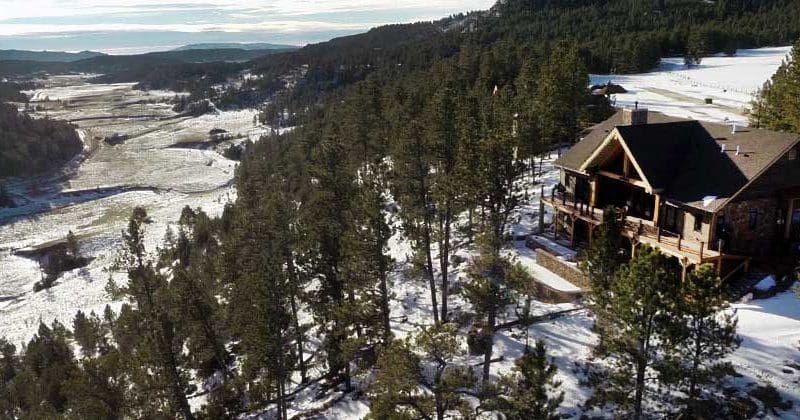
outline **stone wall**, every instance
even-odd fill
[[[552,254],[542,249],[536,249],[536,259],[538,264],[566,280],[576,286],[585,290],[590,288],[590,283],[588,278],[578,269],[559,259]]]
[[[535,299],[542,302],[555,304],[562,303],[570,303],[582,297],[582,292],[567,292],[554,289],[542,283],[535,282]]]
[[[779,228],[777,224],[779,205],[778,200],[774,198],[764,198],[732,203],[726,206],[722,212],[725,218],[725,226],[728,238],[725,247],[726,252],[747,255],[768,255],[772,252],[777,232]],[[756,225],[752,228],[750,222],[751,210],[757,213]]]

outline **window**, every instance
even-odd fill
[[[749,225],[751,229],[755,229],[757,227],[758,221],[758,210],[756,209],[751,209],[749,215]]]
[[[694,214],[694,231],[699,233],[702,229],[703,216],[699,214]]]

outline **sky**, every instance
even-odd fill
[[[324,41],[335,37],[358,33],[379,25],[432,20],[467,11],[488,9],[496,0],[205,0],[0,0],[0,49],[68,51],[94,50],[114,54],[129,54],[169,49],[192,43],[223,42],[264,42],[297,45]]]

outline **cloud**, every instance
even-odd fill
[[[364,28],[364,23],[335,23],[320,21],[273,20],[256,23],[237,24],[233,23],[173,24],[158,25],[154,24],[107,24],[59,25],[58,30],[54,32],[51,25],[31,24],[0,24],[0,36],[14,37],[19,36],[92,32],[180,32],[187,33],[210,32],[255,32],[292,33],[310,31],[332,31],[355,30]],[[377,26],[378,24],[367,24],[369,26]]]
[[[376,26],[392,23],[403,23],[441,18],[455,13],[485,9],[491,6],[496,0],[203,0],[0,0],[3,11],[0,15],[0,48],[15,48],[19,46],[42,48],[64,48],[63,44],[57,44],[45,41],[61,35],[74,35],[87,44],[77,48],[114,48],[97,39],[92,39],[90,34],[107,33],[173,33],[198,34],[215,32],[222,33],[261,34],[260,39],[274,34],[276,39],[284,39],[290,34],[293,42],[300,43],[320,40],[321,34],[328,33],[332,35],[360,32]]]

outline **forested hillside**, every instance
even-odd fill
[[[237,199],[217,220],[187,206],[159,249],[148,249],[144,238],[151,221],[144,207],[133,210],[106,290],[119,307],[107,306],[103,313],[77,313],[71,325],[41,323],[37,335],[23,348],[0,339],[0,416],[12,418],[143,418],[224,419],[252,415],[285,420],[308,405],[322,406],[317,414],[345,399],[367,405],[370,419],[467,419],[500,414],[512,419],[559,419],[564,401],[545,343],[528,344],[532,302],[540,298],[530,272],[508,256],[514,214],[544,188],[533,183],[544,152],[577,139],[583,130],[613,112],[606,98],[588,93],[588,69],[632,71],[651,66],[663,54],[709,53],[727,48],[782,43],[798,35],[800,20],[796,2],[778,0],[757,2],[641,1],[628,0],[508,1],[487,12],[449,18],[443,22],[391,26],[247,63],[173,66],[173,73],[142,72],[142,86],[190,89],[194,95],[229,95],[208,89],[227,75],[247,69],[264,77],[242,84],[260,95],[281,92],[260,114],[271,127],[292,126],[249,145],[236,172]],[[570,402],[569,414],[645,418],[742,418],[743,404],[735,388],[722,388],[733,369],[723,359],[737,347],[735,318],[730,316],[713,267],[700,268],[684,283],[663,255],[646,247],[628,256],[619,226],[609,212],[582,269],[593,280],[589,301],[598,343],[584,343],[598,363],[568,365],[581,380],[582,400]],[[509,371],[492,370],[511,353],[496,337],[513,326],[525,331],[525,345]],[[422,293],[397,303],[396,289],[417,287]],[[769,409],[786,408],[774,387]]]
[[[82,150],[83,144],[75,130],[75,126],[65,122],[48,119],[34,119],[18,112],[16,106],[0,104],[0,177],[29,175],[56,168],[69,160]]]

